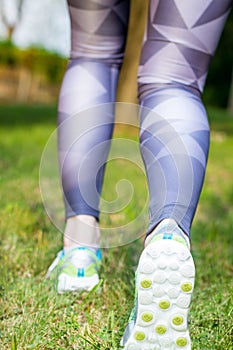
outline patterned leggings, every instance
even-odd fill
[[[150,0],[148,20],[138,73],[138,92],[141,109],[140,122],[140,147],[147,174],[150,197],[150,222],[148,233],[164,218],[173,218],[188,235],[199,198],[204,178],[209,146],[209,129],[208,120],[200,96],[203,89],[210,61],[214,53],[225,22],[232,4],[232,0],[197,0],[193,1],[173,0]],[[71,23],[71,56],[60,92],[58,122],[59,126],[58,141],[59,163],[67,218],[79,214],[93,215],[98,219],[99,213],[98,207],[104,172],[104,164],[107,159],[114,121],[114,113],[109,106],[114,103],[119,73],[124,53],[128,24],[130,0],[68,0]],[[91,107],[106,104],[106,113],[98,112],[98,107],[92,116]],[[75,114],[75,122],[62,123]]]

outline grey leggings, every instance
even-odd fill
[[[141,54],[138,76],[138,94],[141,107],[140,124],[140,147],[147,174],[150,197],[150,219],[149,232],[164,218],[174,218],[188,235],[199,198],[204,178],[209,146],[209,127],[207,117],[200,96],[203,89],[210,61],[214,53],[226,19],[231,7],[232,0],[150,0],[148,22]],[[71,23],[71,56],[60,92],[58,121],[59,127],[58,140],[59,162],[66,209],[66,217],[83,214],[99,217],[99,199],[103,181],[104,167],[108,154],[114,121],[114,113],[109,104],[105,113],[99,112],[91,113],[91,107],[113,102],[115,98],[119,73],[124,53],[128,25],[129,9],[129,0],[68,0]],[[77,115],[75,122],[66,122],[73,115]]]

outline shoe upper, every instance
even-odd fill
[[[69,251],[66,255],[63,249],[58,253],[56,258],[50,266],[45,278],[56,279],[63,273],[69,276],[74,278],[91,277],[97,274],[99,270],[101,261],[101,251],[99,248],[95,253],[92,249],[85,247],[76,247]]]

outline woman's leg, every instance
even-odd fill
[[[173,218],[188,236],[199,198],[204,178],[209,146],[209,129],[207,117],[200,96],[203,89],[208,70],[208,66],[216,48],[218,41],[233,0],[227,0],[219,2],[215,0],[199,0],[192,3],[176,0],[167,0],[163,1],[151,0],[147,32],[141,55],[141,59],[138,77],[140,102],[142,107],[141,120],[141,132],[140,136],[141,150],[147,172],[150,195],[150,225],[148,233],[152,231],[160,221],[166,218]]]
[[[58,151],[60,172],[66,212],[66,225],[64,235],[64,249],[59,254],[49,269],[47,276],[55,279],[58,292],[84,290],[89,290],[99,282],[98,273],[100,256],[99,245],[99,231],[97,222],[99,214],[99,201],[103,180],[105,163],[108,155],[114,120],[114,104],[120,67],[123,59],[128,23],[129,0],[68,0],[71,25],[71,55],[69,64],[63,80],[59,99],[58,122]]]
[[[105,109],[96,107],[104,104],[114,102],[120,67],[123,59],[127,30],[129,10],[129,0],[108,0],[96,1],[68,0],[71,23],[71,58],[62,84],[59,101],[58,130],[58,146],[60,170],[66,210],[67,225],[65,231],[65,245],[82,244],[96,244],[97,234],[96,224],[99,214],[98,208],[104,172],[104,164],[107,158],[114,121],[114,112],[108,105]]]
[[[145,248],[140,258],[136,278],[137,299],[123,338],[124,349],[179,349],[192,350],[188,329],[188,312],[194,284],[195,268],[189,249],[189,241],[187,237],[198,202],[205,173],[209,143],[209,129],[207,117],[200,97],[207,73],[210,60],[214,52],[232,2],[228,0],[222,2],[215,0],[198,0],[193,2],[180,0],[150,0],[150,6],[147,33],[141,56],[141,63],[138,76],[141,117],[140,144],[148,178],[150,197],[150,224]]]

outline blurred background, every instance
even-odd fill
[[[11,102],[47,104],[56,103],[61,82],[69,54],[69,40],[70,32],[68,12],[65,0],[42,0],[38,2],[26,0],[0,0],[0,102],[6,103]],[[209,105],[219,107],[233,111],[233,78],[232,74],[233,58],[233,13],[231,12],[215,57],[212,62],[204,95],[204,102]],[[129,33],[124,64],[121,74],[118,92],[118,101],[137,102],[136,78],[140,49],[145,23],[148,1],[131,0],[131,13]]]

